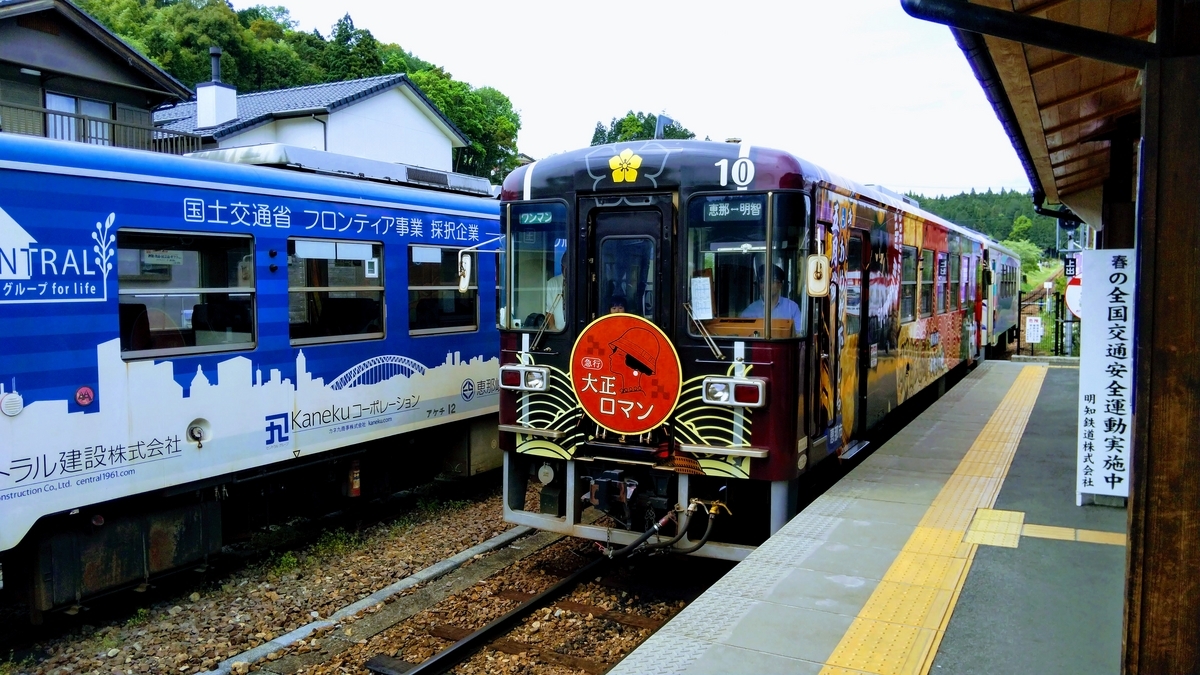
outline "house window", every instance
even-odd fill
[[[291,238],[288,242],[289,333],[292,345],[310,344],[379,338],[384,337],[384,284],[382,270],[382,245],[378,243]]]
[[[409,248],[408,270],[409,296],[409,335],[425,335],[475,331],[478,327],[478,292],[476,268],[472,265],[471,274],[466,292],[459,292],[458,263],[458,249],[415,245]]]
[[[0,80],[0,131],[43,137],[45,120],[42,112],[43,100],[42,89],[37,85],[9,80]]]
[[[46,137],[83,142],[100,145],[112,145],[113,124],[101,120],[113,120],[112,104],[105,102],[46,92],[46,108],[50,111],[46,115]]]
[[[255,346],[254,308],[255,286],[252,237],[247,236],[217,236],[121,230],[117,232],[120,345],[124,358],[246,349]]]
[[[902,249],[902,273],[901,322],[909,322],[915,319],[916,284],[917,280],[916,259],[916,248],[905,246]]]
[[[932,315],[933,311],[933,304],[934,276],[935,272],[934,263],[934,251],[927,249],[923,249],[922,254],[920,274],[921,278],[920,291],[920,302],[919,309],[921,317],[927,317]]]

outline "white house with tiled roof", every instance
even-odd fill
[[[197,100],[154,112],[154,123],[161,128],[204,135],[206,148],[223,149],[273,143],[451,172],[453,149],[467,146],[469,140],[405,75],[400,74],[238,95],[220,81],[216,71],[213,82],[197,85]]]

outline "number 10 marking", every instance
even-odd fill
[[[753,162],[748,158],[743,158],[738,159],[733,162],[732,171],[732,180],[739,190],[745,190],[753,180],[755,173],[755,168]],[[719,184],[723,187],[727,186],[730,178],[729,163],[729,159],[723,159],[716,162],[714,165],[720,168],[720,177]]]

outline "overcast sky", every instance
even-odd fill
[[[901,10],[899,0],[778,0],[579,2],[562,1],[410,2],[404,0],[235,0],[236,7],[283,2],[303,30],[315,28],[327,37],[334,22],[348,11],[358,28],[368,28],[381,41],[395,43],[475,86],[492,86],[507,94],[522,117],[519,150],[537,158],[589,144],[595,125],[631,110],[667,114],[702,138],[721,140],[732,137],[783,149],[857,181],[928,194],[1006,188],[1026,191],[1030,188],[1014,152],[948,28],[912,19]]]

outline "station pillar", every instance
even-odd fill
[[[1129,512],[1123,672],[1141,675],[1200,672],[1200,494],[1200,301],[1200,133],[1200,3],[1181,0],[1158,0],[1158,42],[1162,57],[1151,61],[1145,72],[1141,162],[1137,213],[1138,281],[1136,392]]]

